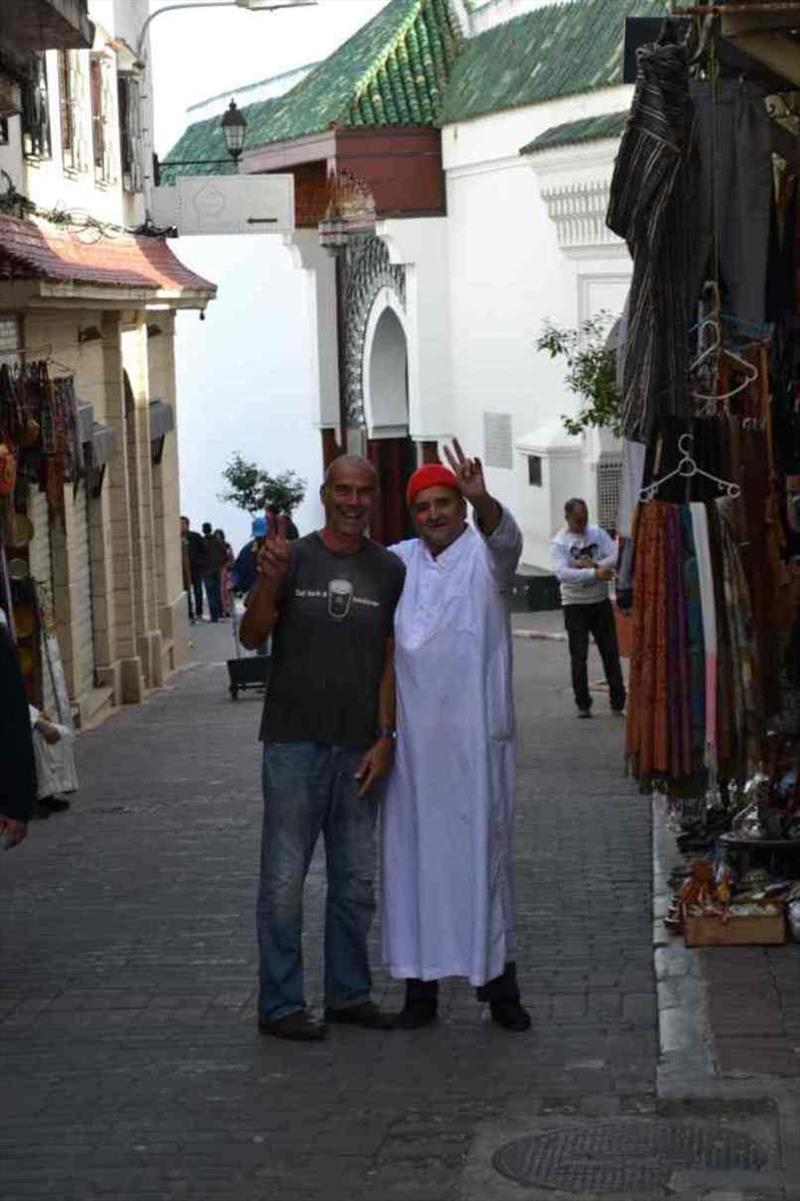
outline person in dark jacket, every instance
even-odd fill
[[[206,547],[202,535],[191,529],[189,518],[182,516],[181,521],[181,530],[182,536],[185,540],[188,558],[190,581],[194,599],[193,619],[201,620],[203,615],[203,579],[206,568]]]
[[[203,580],[209,605],[210,622],[218,622],[222,612],[221,577],[223,568],[227,561],[225,544],[216,537],[210,523],[205,522],[202,527],[203,539],[205,550],[205,562]]]
[[[241,549],[230,572],[230,579],[234,591],[243,594],[247,594],[257,579],[257,556],[267,532],[267,521],[265,517],[257,517],[252,520],[251,538]]]
[[[32,813],[37,790],[35,765],[28,700],[26,695],[16,647],[2,620],[0,623],[0,848],[9,849],[22,841],[27,836],[27,825]]]

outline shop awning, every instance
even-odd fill
[[[150,440],[154,441],[165,436],[165,435],[175,429],[174,409],[167,403],[157,399],[151,401],[149,405],[150,427]]]
[[[87,289],[107,294],[123,293],[142,300],[165,301],[177,307],[203,308],[216,295],[216,286],[185,267],[173,253],[164,238],[129,234],[111,227],[84,229],[78,226],[56,225],[37,218],[25,220],[0,215],[0,282],[37,281],[42,295],[80,299]]]
[[[94,422],[91,440],[91,458],[92,466],[96,468],[102,467],[113,458],[115,446],[115,431],[110,427]]]

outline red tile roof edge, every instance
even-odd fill
[[[2,215],[0,219],[0,280],[36,279],[177,292],[200,292],[212,297],[216,294],[217,286],[187,268],[172,251],[164,238],[112,232],[93,228],[81,229],[54,224],[39,218],[24,220]]]

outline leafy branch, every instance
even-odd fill
[[[536,345],[538,351],[548,353],[551,359],[564,358],[566,366],[566,386],[582,399],[582,406],[576,417],[562,415],[563,426],[570,435],[580,435],[590,427],[607,428],[616,435],[620,434],[620,396],[616,381],[616,351],[607,345],[608,328],[615,318],[603,310],[597,316],[584,321],[578,329],[560,329],[548,320],[544,324]]]
[[[302,503],[306,493],[306,482],[290,469],[273,476],[253,462],[246,460],[237,452],[222,473],[229,489],[218,496],[221,501],[233,504],[252,515],[269,509],[289,515]]]

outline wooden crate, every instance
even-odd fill
[[[752,913],[737,915],[734,908],[725,922],[718,915],[708,914],[688,916],[684,924],[685,945],[689,947],[747,945],[783,945],[786,940],[786,924],[783,910],[776,912],[773,907],[761,914]]]

